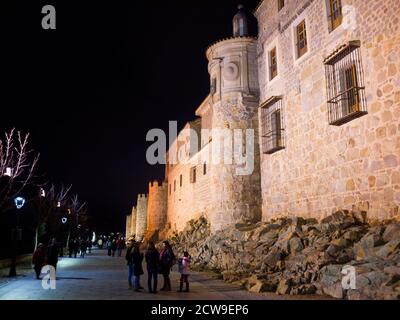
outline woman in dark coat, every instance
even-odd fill
[[[32,259],[32,264],[34,265],[34,269],[36,274],[36,279],[40,279],[41,270],[44,265],[45,265],[46,255],[43,244],[40,243],[34,253]]]
[[[59,253],[59,249],[55,238],[53,238],[50,242],[48,247],[47,250],[47,261],[48,265],[50,265],[54,267],[55,270],[57,267]]]
[[[164,241],[163,244],[164,247],[160,254],[160,270],[164,280],[163,288],[159,290],[166,291],[171,291],[171,284],[169,276],[170,275],[170,271],[175,262],[175,256],[173,252],[172,248],[168,241]]]
[[[142,266],[143,258],[143,254],[140,252],[139,245],[134,245],[131,252],[131,262],[133,267],[134,285],[134,291],[140,291],[140,289],[144,289],[140,286],[140,276],[144,274]]]
[[[148,247],[145,255],[145,259],[147,264],[148,280],[148,285],[149,293],[157,293],[158,274],[159,262],[159,253],[155,247],[154,242],[149,242]],[[152,284],[153,281],[153,286]]]

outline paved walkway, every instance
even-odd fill
[[[34,279],[33,272],[27,274],[14,280],[0,285],[0,300],[79,300],[97,300],[101,299],[108,300],[183,300],[187,299],[210,300],[226,300],[235,299],[239,300],[262,299],[292,299],[296,297],[284,296],[278,296],[274,294],[255,294],[242,290],[236,286],[227,284],[220,280],[211,279],[204,274],[196,273],[191,274],[191,293],[177,293],[179,274],[173,271],[171,278],[173,288],[173,292],[160,292],[156,295],[145,292],[138,293],[128,289],[127,282],[127,269],[124,257],[109,257],[104,250],[98,250],[89,255],[84,259],[63,258],[58,264],[56,290],[44,290],[41,285],[41,281]],[[141,278],[142,287],[146,287],[147,274]],[[159,276],[159,285],[162,285],[162,276]]]

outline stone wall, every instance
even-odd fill
[[[139,241],[143,240],[145,236],[147,230],[147,226],[148,204],[148,196],[145,194],[139,194],[138,196],[136,210],[137,213],[136,218],[136,240]]]
[[[127,216],[126,217],[126,230],[125,234],[126,238],[128,238],[132,235],[131,232],[131,223],[132,217],[133,216],[129,215]]]
[[[130,232],[131,236],[135,236],[136,235],[136,231],[137,211],[135,206],[132,207],[131,218],[131,230]]]
[[[149,183],[148,209],[147,232],[146,238],[151,238],[155,233],[166,228],[167,216],[167,202],[168,186],[166,182],[164,182],[160,185],[157,180],[153,182]]]
[[[267,220],[279,215],[299,215],[310,217],[322,218],[339,209],[367,209],[369,218],[376,219],[390,218],[398,213],[400,200],[400,7],[397,0],[380,1],[342,0],[342,6],[351,5],[349,14],[345,14],[342,24],[333,31],[329,32],[326,2],[321,0],[285,1],[285,7],[278,13],[276,1],[264,1],[255,13],[259,23],[258,63],[261,103],[272,96],[282,95],[286,144],[285,149],[270,155],[261,154],[263,219]],[[339,126],[328,125],[327,114],[327,93],[323,60],[340,46],[351,40],[359,40],[364,77],[368,114]],[[297,61],[294,57],[294,25],[305,17],[308,39],[308,52]],[[278,49],[278,77],[268,82],[268,65],[267,51],[275,45]],[[350,17],[353,11],[355,19]]]

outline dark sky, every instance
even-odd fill
[[[186,121],[193,119],[195,110],[208,93],[209,83],[205,50],[212,42],[230,36],[232,32],[231,21],[239,1],[204,0],[168,1],[79,1],[29,1],[3,3],[0,11],[1,47],[0,134],[12,127],[31,133],[32,147],[41,153],[40,170],[51,181],[58,184],[73,185],[74,191],[89,204],[90,213],[94,216],[100,229],[122,229],[126,215],[135,202],[137,193],[145,193],[150,179],[163,179],[164,167],[147,165],[145,157],[146,149],[150,144],[145,139],[147,131],[153,128],[168,129],[168,120],[177,120],[181,128]],[[43,30],[41,26],[41,7],[47,4],[53,4],[57,11],[57,30]],[[241,1],[251,13],[259,0]]]

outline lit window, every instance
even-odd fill
[[[342,22],[342,13],[341,0],[329,0],[329,17],[330,27],[330,31],[332,31],[338,27]]]
[[[304,55],[307,51],[307,44],[306,25],[305,20],[304,20],[296,27],[297,41],[297,58],[299,58]]]
[[[262,151],[267,154],[271,154],[284,148],[284,131],[283,122],[282,105],[282,101],[281,97],[272,97],[266,102],[262,105],[261,109],[262,143]]]
[[[338,50],[324,61],[325,65],[327,79],[328,109],[328,120],[331,125],[341,125],[345,123],[361,116],[367,114],[364,80],[363,74],[359,41],[351,41]]]
[[[277,60],[276,47],[269,52],[270,76],[270,80],[271,80],[276,77],[278,73],[277,66]]]

